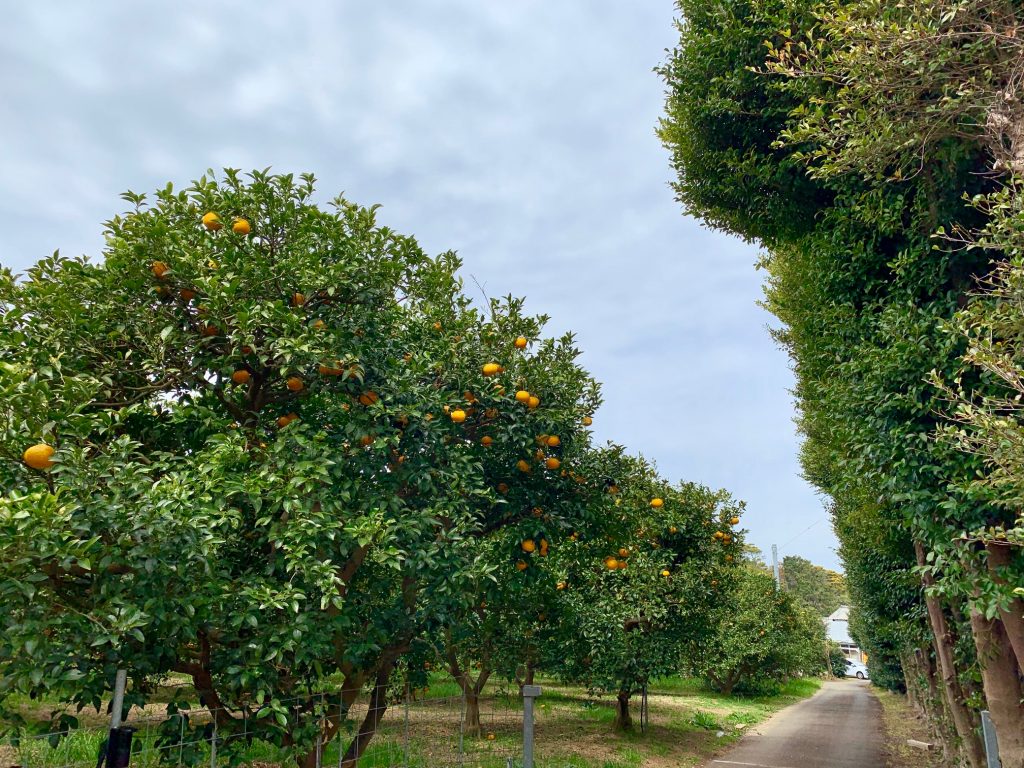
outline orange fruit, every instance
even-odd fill
[[[311,325],[312,328],[316,330],[321,330],[327,325],[322,319],[316,319]]]
[[[318,367],[318,371],[321,375],[330,376],[340,376],[344,374],[346,368],[340,367],[340,362],[335,361],[333,365],[322,364]]]
[[[360,438],[360,443],[363,447],[367,447],[371,445],[374,439],[369,435],[365,435]]]
[[[483,446],[488,447],[493,444],[493,438],[489,436],[484,436],[480,441]]]
[[[376,403],[380,399],[376,392],[369,390],[359,396],[358,401],[365,406],[370,406]]]
[[[714,536],[715,539],[720,539],[724,538],[724,534],[720,531],[715,531]]]
[[[740,520],[739,517],[732,517],[730,521],[730,524],[734,526],[739,524]]]
[[[515,394],[515,399],[519,402],[524,404],[529,402],[531,396],[529,392],[525,390],[518,390]]]
[[[306,299],[305,295],[300,292],[294,292],[290,300],[291,306],[296,307],[301,307],[306,303]]]
[[[537,449],[534,455],[536,460],[540,461],[544,460],[545,456],[545,455],[542,449]]]
[[[220,332],[217,326],[211,324],[207,324],[202,327],[201,332],[203,336],[208,337],[213,337],[219,335]]]
[[[487,739],[491,741],[495,740],[496,736],[493,732],[488,732],[487,735]]]
[[[484,376],[494,376],[499,372],[501,367],[496,363],[491,362],[483,365],[482,370]]]
[[[557,470],[561,466],[560,459],[553,457],[549,457],[545,463],[546,468],[550,470]]]
[[[188,289],[182,289],[179,293],[180,296],[184,301],[189,302],[193,300],[196,295],[195,291]]]
[[[535,396],[530,396],[529,400],[527,404],[530,409],[533,409],[539,406],[540,402],[539,398]]]
[[[277,419],[277,423],[278,427],[283,428],[287,426],[294,421],[298,419],[297,414],[293,413],[289,413],[289,414],[282,416]]]
[[[291,376],[286,381],[286,385],[289,390],[293,392],[301,392],[304,388],[304,384],[301,378],[295,376]]]
[[[548,436],[546,442],[549,447],[556,447],[560,445],[560,437],[553,435],[552,436]]]
[[[613,556],[609,556],[604,559],[604,564],[607,570],[616,570],[618,567],[618,560]]]
[[[472,403],[476,402],[476,399],[472,392],[466,391],[463,396],[467,403]]]
[[[536,518],[540,518],[543,514],[543,513],[542,509],[538,507],[534,507],[532,510],[532,515]]]
[[[523,571],[528,567],[526,562],[522,560],[519,560],[516,564],[516,569],[520,571]]]
[[[530,464],[525,460],[522,459],[518,461],[516,465],[519,470],[523,472],[530,472]]]
[[[505,483],[499,483],[497,486],[497,491],[502,494],[506,494],[509,490],[509,486]]]
[[[466,417],[466,412],[460,409],[456,409],[450,412],[450,416],[451,420],[455,423],[461,423],[465,421]]]
[[[434,329],[439,331],[443,328],[440,322],[436,322],[432,325]]]
[[[202,218],[202,223],[208,231],[217,231],[221,229],[223,225],[218,215],[214,212],[207,212]]]
[[[670,526],[669,529],[669,533],[671,534],[675,534],[678,532],[678,528],[675,526]]]
[[[238,217],[234,220],[232,226],[232,231],[236,234],[243,235],[248,235],[251,231],[250,223],[246,219]]]
[[[162,279],[169,270],[169,266],[165,263],[161,261],[154,261],[151,265],[151,271],[157,279]]]
[[[623,558],[627,557],[630,551],[626,548],[620,548],[618,551],[619,556]]]
[[[56,450],[51,446],[44,443],[40,443],[30,447],[24,451],[23,456],[24,463],[31,468],[42,471],[51,468],[53,464],[52,457]]]
[[[593,423],[593,419],[589,416],[585,416],[582,421],[583,425],[586,426],[591,426]]]
[[[531,553],[535,551],[536,545],[533,539],[526,539],[521,543],[521,547],[524,552]]]
[[[659,508],[663,507],[664,503],[663,499],[659,498],[653,498],[650,502],[650,506],[654,508]]]
[[[662,569],[664,570],[661,570],[660,575],[663,577],[669,577],[670,575],[670,571],[666,569]]]
[[[540,553],[542,556],[546,556],[548,552],[549,546],[547,540],[542,538],[540,542]]]
[[[519,349],[523,349],[527,346],[528,342],[526,338],[522,336],[520,336],[515,339],[514,346]]]
[[[556,585],[556,589],[559,590],[563,590],[567,587],[567,583],[564,581],[559,581]]]
[[[627,562],[624,560],[619,560],[617,566],[618,570],[623,570],[627,568]]]
[[[733,560],[733,556],[731,555],[727,555],[726,554],[725,559],[728,562],[732,562]]]
[[[249,371],[244,369],[238,369],[232,373],[231,378],[234,383],[241,385],[247,384],[251,380],[251,375]]]

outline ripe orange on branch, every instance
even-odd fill
[[[359,396],[358,401],[363,405],[368,407],[376,403],[379,399],[378,394],[372,390],[368,390]]]
[[[518,336],[515,341],[514,344],[517,349],[523,349],[528,345],[528,340],[522,336]]]
[[[493,438],[489,436],[483,436],[480,441],[483,446],[488,447],[493,444]]]
[[[455,423],[461,423],[465,421],[466,417],[466,412],[460,409],[456,409],[450,412],[450,416],[451,420]]]
[[[496,363],[491,362],[483,365],[482,370],[484,376],[493,376],[500,372],[501,366]]]
[[[232,231],[236,234],[243,235],[248,235],[251,231],[251,227],[248,221],[243,218],[236,218],[232,225]]]
[[[530,409],[533,409],[538,407],[540,403],[540,399],[535,396],[530,396],[527,404]]]
[[[154,261],[151,265],[151,271],[157,279],[162,279],[170,269],[166,263],[161,261]]]
[[[554,457],[549,457],[545,463],[546,468],[553,471],[558,469],[561,465],[560,460]]]
[[[530,393],[525,390],[518,390],[515,394],[515,399],[519,402],[524,404],[528,403],[531,397]]]
[[[296,393],[302,391],[304,388],[304,384],[301,378],[297,376],[291,376],[286,381],[286,385],[289,390]]]
[[[52,446],[44,443],[40,443],[30,447],[24,451],[22,458],[26,465],[34,469],[42,471],[49,469],[53,464],[52,460],[55,450]]]
[[[521,547],[524,552],[531,553],[535,551],[536,545],[533,539],[526,539],[521,543]]]
[[[213,212],[207,212],[202,218],[202,223],[208,231],[217,231],[221,229],[223,225],[217,213]]]
[[[663,507],[664,503],[663,499],[659,498],[652,498],[649,505],[653,508],[659,508]]]
[[[236,384],[243,385],[248,383],[251,379],[251,375],[249,371],[245,369],[238,369],[233,372],[231,376],[232,381]]]

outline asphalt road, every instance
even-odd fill
[[[855,680],[827,681],[814,696],[781,711],[754,729],[732,750],[707,764],[707,768],[884,768],[881,708],[876,698],[868,691],[869,683]]]

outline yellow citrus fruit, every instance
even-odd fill
[[[518,390],[515,394],[515,398],[518,402],[523,403],[528,403],[531,397],[529,392],[525,390]]]
[[[358,401],[365,406],[370,406],[374,404],[378,401],[379,397],[376,392],[369,390],[359,396]]]
[[[669,531],[670,534],[675,534],[678,532],[678,528],[675,526],[670,526]]]
[[[725,559],[728,562],[732,562],[733,560],[733,556],[731,555],[727,555],[726,554]]]
[[[493,732],[488,732],[487,735],[487,739],[491,741],[495,740],[496,736]]]
[[[604,559],[604,564],[607,570],[616,570],[618,567],[618,561],[614,556],[609,556]]]
[[[286,381],[286,385],[289,390],[293,392],[301,392],[304,388],[304,384],[301,378],[295,376],[291,376]]]
[[[530,472],[530,464],[525,460],[522,459],[518,461],[516,465],[519,470],[523,472]]]
[[[306,303],[306,299],[305,295],[300,292],[294,292],[290,300],[292,307],[301,307]]]
[[[661,570],[660,575],[664,577],[669,577],[670,575],[670,571],[666,569],[662,569],[664,570]]]
[[[542,449],[537,449],[534,454],[535,458],[539,461],[544,460],[545,455]]]
[[[593,423],[593,419],[589,416],[585,416],[582,421],[583,425],[586,426],[591,426]]]
[[[207,212],[202,218],[202,222],[208,231],[217,231],[221,229],[223,225],[218,215],[214,212]]]
[[[618,551],[619,556],[623,558],[627,557],[630,551],[626,548],[620,548]]]
[[[493,438],[489,436],[484,436],[480,441],[483,446],[488,447],[493,444]]]
[[[371,445],[374,439],[369,435],[365,435],[360,438],[360,443],[363,447],[367,447]]]
[[[40,443],[30,447],[23,452],[23,461],[30,467],[37,470],[47,470],[53,466],[52,457],[56,450],[51,446],[44,443]]]
[[[201,330],[201,334],[206,337],[213,337],[219,335],[220,332],[218,327],[214,325],[210,324],[205,324]]]
[[[236,218],[232,225],[232,230],[235,234],[244,235],[248,235],[251,231],[250,223],[245,218]]]
[[[517,337],[514,343],[515,347],[519,349],[523,349],[527,346],[528,342],[526,338],[522,336]]]
[[[715,531],[714,536],[715,539],[721,539],[725,536],[724,535],[721,531]]]
[[[189,289],[183,289],[178,293],[182,299],[187,302],[191,301],[195,298],[196,294],[193,290]]]
[[[545,463],[546,468],[550,470],[557,470],[561,466],[560,459],[553,457],[549,457]]]
[[[455,423],[461,423],[465,421],[466,417],[466,412],[460,409],[455,410],[451,411],[450,416],[451,420]]]
[[[485,376],[493,376],[497,374],[500,370],[500,366],[496,363],[490,362],[492,363],[487,363],[482,366],[482,371]]]
[[[322,330],[327,324],[321,319],[316,319],[311,325],[312,328],[316,330]]]
[[[233,382],[240,385],[248,383],[251,379],[251,375],[249,371],[244,369],[240,369],[232,372],[231,378]]]
[[[557,436],[551,435],[553,436],[548,436],[546,441],[548,446],[552,447],[556,447],[560,445],[560,438]]]
[[[530,409],[533,409],[538,407],[540,403],[540,399],[535,396],[530,396],[527,404]]]
[[[339,361],[335,361],[332,365],[322,364],[318,367],[318,371],[321,375],[328,376],[342,376],[345,372],[345,368],[341,366]]]
[[[734,526],[739,524],[740,520],[739,517],[732,517],[730,521],[730,524]]]
[[[498,492],[502,494],[506,494],[509,490],[509,486],[505,483],[498,483],[497,488]]]
[[[521,547],[524,552],[530,553],[535,552],[536,546],[535,542],[531,539],[526,539],[521,543]]]
[[[650,506],[654,508],[659,508],[663,507],[664,503],[663,499],[659,498],[653,498],[650,502]]]
[[[516,569],[520,571],[524,570],[528,567],[526,562],[521,560],[519,560],[516,564]]]
[[[567,583],[564,581],[559,581],[556,585],[556,589],[559,590],[563,590],[567,587]]]
[[[627,562],[624,560],[619,560],[617,566],[618,570],[624,570],[627,566]]]
[[[151,271],[157,279],[162,279],[169,270],[169,266],[165,263],[161,261],[154,261],[151,265]]]

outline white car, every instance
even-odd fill
[[[846,673],[848,677],[855,677],[864,680],[869,679],[868,669],[864,664],[858,661],[848,660],[846,662]]]

